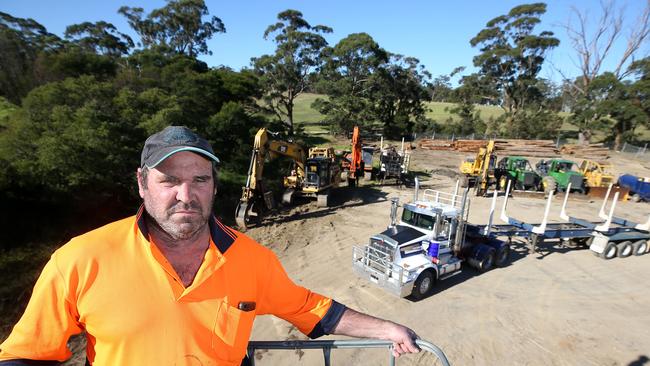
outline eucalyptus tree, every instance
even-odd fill
[[[117,11],[127,18],[128,23],[141,38],[140,43],[144,48],[157,48],[171,52],[194,57],[201,54],[212,54],[207,45],[207,41],[212,38],[214,34],[226,32],[225,26],[219,17],[213,16],[204,22],[204,16],[209,16],[209,11],[203,0],[170,0],[164,7],[152,10],[145,18],[143,8],[123,6]]]
[[[367,125],[375,120],[374,103],[371,97],[373,89],[377,89],[375,84],[378,80],[374,75],[382,67],[386,65],[389,59],[389,53],[382,49],[367,33],[355,33],[349,35],[338,42],[335,46],[324,50],[324,66],[318,80],[316,87],[319,92],[326,94],[328,98],[318,98],[312,106],[324,114],[327,122],[337,129],[350,132],[355,125]]]
[[[505,112],[502,130],[511,132],[518,118],[523,118],[526,109],[539,104],[541,95],[538,86],[538,75],[541,70],[547,52],[559,45],[560,41],[549,31],[542,31],[538,34],[534,33],[535,27],[541,22],[540,18],[546,11],[546,3],[535,3],[516,6],[510,10],[508,14],[499,16],[491,20],[486,24],[486,28],[480,31],[469,43],[474,47],[479,47],[480,52],[473,60],[474,66],[478,67],[481,79],[498,92],[498,97],[491,102],[501,105]]]
[[[277,15],[278,22],[268,26],[264,34],[265,39],[272,38],[276,45],[275,53],[252,59],[253,66],[260,78],[260,85],[264,91],[263,100],[268,111],[276,115],[286,126],[289,134],[293,134],[294,128],[294,104],[296,97],[307,90],[314,72],[318,71],[321,65],[321,50],[328,45],[323,35],[332,32],[331,28],[321,25],[311,26],[303,17],[301,12],[294,10],[285,10]]]

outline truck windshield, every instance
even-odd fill
[[[566,172],[574,170],[575,172],[575,169],[573,169],[574,165],[572,162],[559,162],[557,166],[557,170],[562,172],[562,171]]]
[[[432,230],[435,222],[435,218],[431,216],[414,212],[406,208],[404,208],[402,216],[402,222],[427,230]]]

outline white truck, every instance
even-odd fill
[[[479,234],[473,234],[476,230],[467,231],[467,218],[469,211],[468,189],[465,189],[462,195],[458,195],[458,184],[453,194],[428,189],[424,190],[422,198],[418,198],[419,188],[416,180],[414,201],[403,205],[401,219],[397,223],[398,198],[391,199],[391,223],[386,230],[371,237],[367,245],[353,247],[353,268],[356,274],[378,285],[394,295],[420,300],[430,294],[435,282],[460,273],[462,263],[466,261],[469,265],[483,272],[495,266],[503,266],[508,260],[510,248],[508,244],[495,238]]]

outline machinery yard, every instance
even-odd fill
[[[318,292],[326,294],[355,309],[402,323],[411,327],[424,339],[438,345],[454,365],[643,365],[650,362],[650,254],[603,260],[585,247],[574,248],[556,241],[546,242],[530,255],[525,240],[513,239],[509,264],[482,274],[466,265],[461,273],[437,284],[431,296],[416,302],[393,295],[354,274],[352,266],[352,246],[366,244],[370,236],[385,230],[390,221],[391,198],[399,197],[401,205],[413,200],[413,189],[360,180],[359,187],[338,187],[330,199],[329,207],[318,207],[316,202],[307,200],[264,218],[260,225],[248,229],[246,234],[273,249],[294,281]],[[467,153],[416,149],[410,155],[410,170],[418,176],[422,188],[453,192],[459,172],[458,168]],[[256,318],[252,340],[296,340],[306,338],[288,323],[273,317],[265,316]],[[508,213],[511,217],[533,223],[541,221],[546,203],[543,194],[515,195],[508,201]],[[299,358],[302,365],[323,365],[321,351],[256,351],[256,365],[296,364]],[[354,351],[336,350],[332,352],[332,364],[353,364],[376,365],[386,364],[386,351],[372,350]],[[569,215],[596,221],[601,204],[599,199],[571,193],[567,210]],[[649,163],[612,152],[609,160],[616,176],[626,173],[650,177]],[[650,214],[650,203],[617,202],[616,215],[637,222],[646,223]],[[487,224],[492,198],[471,196],[471,208],[468,221],[474,224]],[[434,365],[433,355],[418,354],[398,360],[397,365]],[[559,216],[562,197],[561,193],[556,199],[549,216],[550,222],[561,222]],[[493,223],[501,224],[497,211]]]

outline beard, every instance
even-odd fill
[[[175,205],[165,210],[158,210],[145,200],[145,209],[156,225],[174,240],[186,240],[191,238],[202,231],[206,226],[211,215],[213,201],[209,203],[209,210],[204,211],[202,205],[195,201],[188,203],[179,202]],[[189,211],[193,213],[192,215],[184,215],[180,217],[173,217],[179,211]]]

